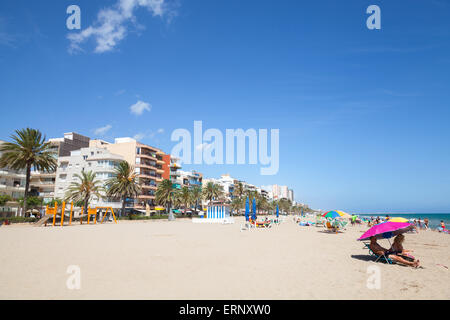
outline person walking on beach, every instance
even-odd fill
[[[425,217],[424,222],[425,229],[429,229],[429,220],[430,219],[426,218]]]

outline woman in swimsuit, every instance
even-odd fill
[[[414,252],[411,250],[405,250],[403,247],[403,243],[405,238],[403,234],[398,234],[394,239],[394,241],[391,247],[385,254],[390,258],[397,261],[399,260],[393,258],[393,256],[397,256],[396,257],[409,262],[407,265],[413,266],[416,267],[418,266],[420,261],[415,259],[413,256],[409,255],[410,252]],[[402,260],[398,262],[404,263]]]

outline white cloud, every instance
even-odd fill
[[[152,107],[150,104],[139,100],[138,102],[131,106],[130,105],[130,109],[131,113],[132,113],[139,116],[143,114],[145,110],[146,111],[151,111],[151,107]]]
[[[103,136],[105,134],[111,129],[112,129],[112,126],[110,125],[106,125],[106,126],[98,128],[94,130],[94,134],[97,135]]]
[[[157,133],[162,134],[166,131],[162,128],[161,128],[159,129],[158,129]]]
[[[154,16],[162,17],[167,13],[169,17],[173,16],[167,4],[166,0],[117,0],[117,2],[111,7],[100,10],[93,25],[78,33],[70,33],[67,37],[70,41],[69,52],[73,53],[77,51],[82,51],[81,44],[91,37],[95,40],[96,44],[95,53],[102,53],[110,51],[122,40],[126,37],[127,33],[128,23],[132,23],[136,24],[136,19],[134,12],[141,7],[145,8]]]
[[[147,136],[143,133],[139,133],[137,134],[132,138],[138,141],[140,141],[146,137]]]

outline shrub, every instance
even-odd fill
[[[39,220],[38,218],[17,217],[16,217],[1,217],[0,220],[0,222],[5,222],[7,219],[11,224],[18,223],[33,223]]]
[[[0,206],[4,206],[7,202],[11,201],[13,199],[8,195],[0,195]]]

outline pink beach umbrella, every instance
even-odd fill
[[[409,231],[413,229],[414,225],[410,223],[396,222],[386,221],[375,225],[372,227],[361,236],[358,240],[360,241],[367,240],[374,236],[378,239],[384,239],[382,238],[388,239],[395,236]]]

